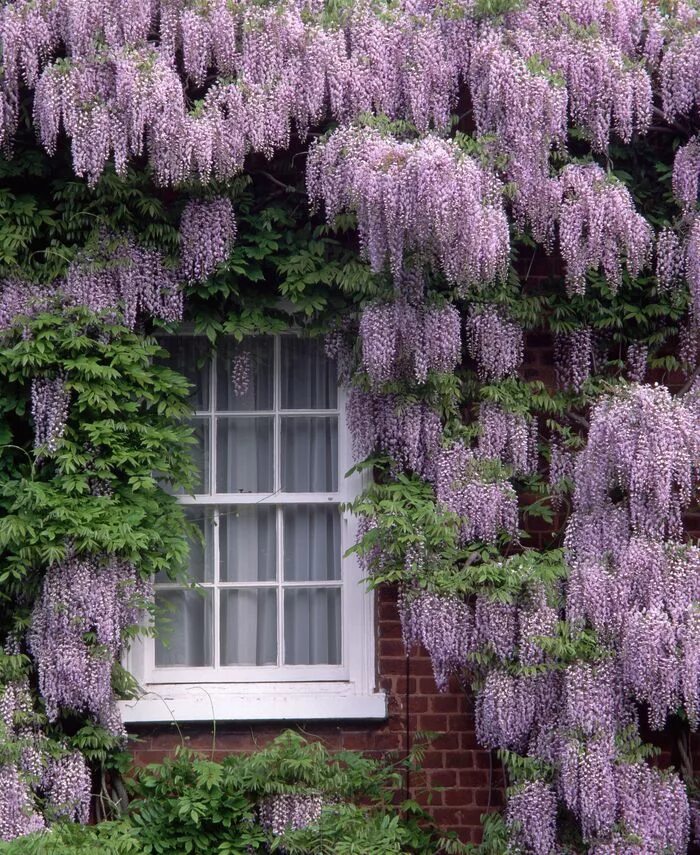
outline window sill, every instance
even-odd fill
[[[125,724],[215,721],[262,721],[387,719],[387,702],[385,693],[358,694],[352,683],[279,683],[182,685],[178,684],[146,686],[143,695],[138,699],[120,702],[119,706]]]

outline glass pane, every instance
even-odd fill
[[[273,587],[266,589],[221,590],[221,665],[277,665],[277,616],[276,591]]]
[[[273,417],[219,417],[217,421],[217,491],[221,493],[244,492],[255,492],[270,493],[274,489],[273,466]]]
[[[219,518],[220,532],[220,580],[226,582],[274,581],[276,577],[276,509],[272,507],[254,507],[240,506],[236,508],[227,507],[221,509]]]
[[[312,588],[293,588],[285,590],[284,620],[285,624],[285,663],[291,665],[341,664],[341,593],[339,588],[316,589]]]
[[[155,639],[155,662],[157,667],[198,667],[211,666],[213,662],[213,612],[212,605],[213,599],[211,590],[174,590],[156,592],[156,605],[160,611],[156,615],[156,630],[160,636]]]
[[[204,542],[197,537],[188,538],[189,550],[188,573],[190,579],[197,582],[210,582],[214,580],[213,512],[210,508],[202,506],[186,506],[184,510],[186,518],[198,529]],[[156,575],[156,582],[161,583],[170,581],[166,572],[162,571]]]
[[[283,409],[335,409],[337,405],[337,375],[336,364],[325,355],[322,341],[318,339],[305,339],[295,336],[281,336],[281,405]]]
[[[190,446],[190,452],[196,467],[196,472],[194,494],[208,494],[210,490],[210,481],[209,477],[210,465],[209,434],[209,418],[195,418],[190,421],[197,444]]]
[[[338,485],[337,417],[297,417],[283,417],[282,424],[281,455],[282,459],[282,490],[288,492],[337,492]]]
[[[337,507],[294,506],[285,508],[283,513],[284,565],[284,578],[288,581],[324,581],[340,579],[340,515]]]
[[[249,337],[239,343],[230,338],[222,341],[217,352],[217,411],[238,411],[273,410],[273,388],[274,338],[270,336]]]
[[[160,336],[158,340],[162,347],[168,351],[170,357],[162,361],[167,365],[187,378],[194,387],[190,400],[194,410],[209,410],[210,372],[210,360],[209,345],[206,338],[199,336]]]

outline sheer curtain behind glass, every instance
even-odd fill
[[[206,546],[193,542],[191,561],[199,592],[160,584],[158,602],[170,610],[169,642],[156,642],[156,667],[202,667],[336,665],[342,664],[342,600],[338,436],[339,425],[336,371],[334,363],[326,358],[320,342],[286,335],[253,337],[240,342],[224,339],[207,366],[200,367],[203,342],[192,337],[167,337],[173,366],[186,373],[193,383],[207,386],[192,393],[198,442],[194,453],[202,472],[197,496],[187,500],[190,517],[199,519]],[[236,396],[231,379],[234,362],[244,352],[252,369],[246,394]],[[299,493],[300,502],[279,502],[275,497]],[[321,495],[323,503],[307,501],[309,494]],[[250,503],[240,503],[244,493]]]

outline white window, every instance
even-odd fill
[[[156,580],[156,601],[169,614],[156,639],[146,639],[133,649],[129,665],[145,688],[144,697],[122,704],[126,721],[195,720],[210,718],[246,719],[384,717],[385,698],[374,690],[374,647],[371,597],[365,592],[356,559],[342,557],[354,540],[356,520],[340,507],[361,489],[359,476],[344,477],[352,463],[344,416],[343,392],[338,388],[335,364],[324,355],[320,341],[287,334],[252,337],[240,343],[225,338],[211,357],[206,339],[190,335],[164,337],[161,342],[171,356],[171,364],[192,382],[198,480],[195,496],[180,496],[188,517],[201,529],[204,544],[191,545],[190,572],[198,587],[197,591],[163,577]],[[234,368],[248,365],[241,382],[233,384]]]

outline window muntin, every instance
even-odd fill
[[[200,473],[196,496],[180,496],[189,516],[203,531],[206,546],[192,545],[191,572],[201,590],[192,592],[161,578],[157,581],[156,604],[168,603],[171,611],[164,620],[167,646],[157,638],[152,647],[150,669],[158,681],[344,679],[347,674],[344,658],[343,605],[347,593],[340,565],[345,545],[339,504],[349,498],[343,494],[343,425],[334,363],[325,356],[320,342],[289,335],[252,337],[240,343],[225,338],[212,358],[207,359],[207,342],[195,336],[165,336],[162,344],[171,355],[170,363],[193,382],[207,387],[193,391],[194,420],[198,441],[194,454]],[[243,352],[250,354],[251,378],[245,395],[235,396],[231,377],[233,362]]]

